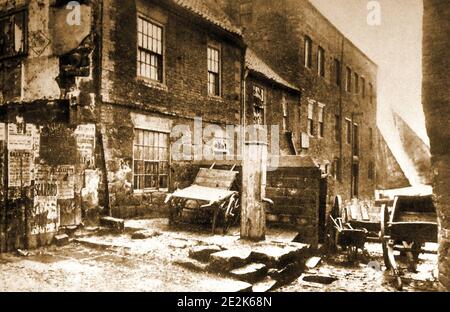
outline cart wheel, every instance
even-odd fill
[[[402,291],[403,289],[403,285],[402,280],[400,276],[396,276],[396,288],[398,291]]]
[[[381,225],[380,238],[382,246],[383,256],[384,262],[387,269],[391,269],[392,267],[389,257],[388,252],[389,254],[388,247],[388,246],[390,238],[387,233],[388,227],[388,223],[389,215],[388,208],[387,206],[383,204],[381,210],[381,219],[380,217]]]

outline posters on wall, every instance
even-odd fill
[[[2,142],[6,140],[6,128],[4,123],[0,123],[0,142]]]
[[[59,217],[57,203],[57,196],[35,196],[34,199],[34,213],[33,213],[30,221],[31,229],[31,234],[33,235],[56,232],[59,227]]]
[[[65,165],[63,166],[58,166],[56,170],[57,180],[57,193],[58,199],[73,199],[75,196],[75,170],[74,166]]]
[[[96,128],[94,124],[88,124],[84,125],[79,125],[75,131],[76,142],[78,154],[80,158],[81,163],[82,163],[89,167],[93,167],[95,158],[94,159],[95,144],[95,140]]]
[[[33,164],[34,159],[31,151],[23,151],[20,150],[16,151],[10,151],[9,154],[8,167],[9,165],[8,176],[8,181],[9,187],[27,187],[31,185]]]

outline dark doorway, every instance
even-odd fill
[[[357,198],[359,195],[359,165],[358,163],[354,163],[352,166],[352,182],[351,180],[352,186],[351,198]]]

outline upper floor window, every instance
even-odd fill
[[[310,102],[309,104],[308,102],[308,118],[307,131],[310,136],[313,136],[314,134],[314,104]]]
[[[215,96],[220,96],[220,53],[219,49],[209,46],[208,47],[207,52],[208,74],[208,94]]]
[[[242,0],[239,7],[239,11],[240,23],[242,24],[251,23],[252,21],[252,11],[253,7],[252,0]]]
[[[306,36],[305,35],[304,60],[304,65],[305,67],[310,68],[312,67],[312,41],[310,37]]]
[[[354,123],[356,124],[353,124],[353,148],[354,154],[355,156],[359,156],[359,131],[358,124]]]
[[[285,132],[289,131],[289,126],[288,128],[289,120],[289,114],[288,107],[285,96],[283,93],[282,101],[283,119],[283,131]]]
[[[374,93],[373,86],[370,82],[369,84],[369,96],[370,102],[371,104],[373,103]]]
[[[370,161],[368,167],[368,179],[370,180],[374,180],[375,178],[375,166],[373,161]]]
[[[335,140],[336,142],[340,142],[341,138],[341,134],[340,119],[340,115],[336,114],[335,117]]]
[[[318,50],[318,75],[322,77],[325,77],[325,50],[321,47],[319,47]]]
[[[346,90],[347,92],[351,92],[352,90],[352,72],[350,67],[347,67],[346,70]]]
[[[359,87],[360,89],[359,84],[359,75],[356,73],[354,73],[354,77],[355,91],[354,89],[355,94],[359,94],[360,90]]]
[[[335,75],[335,82],[337,86],[341,86],[341,71],[342,73],[341,67],[341,63],[338,59],[334,59]]]
[[[361,77],[361,81],[362,97],[365,98],[366,96],[366,82],[364,77]]]
[[[351,120],[347,119],[346,120],[346,140],[347,144],[351,144],[352,138],[352,125]]]
[[[27,31],[26,10],[22,10],[0,17],[0,59],[22,55],[26,53],[27,44]]]
[[[159,82],[163,82],[163,28],[141,17],[138,17],[138,69],[138,76],[151,79]]]
[[[263,88],[259,86],[255,85],[253,87],[253,100],[254,114],[254,118],[255,124],[264,124],[265,120],[264,121],[265,99],[265,93]]]
[[[318,133],[319,137],[323,138],[324,136],[324,130],[325,125],[324,124],[325,118],[324,114],[325,116],[324,106],[320,104],[319,103],[318,112]]]

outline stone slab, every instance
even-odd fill
[[[257,262],[264,263],[270,268],[276,267],[280,268],[290,263],[296,262],[303,259],[308,255],[309,251],[309,245],[298,243],[278,244],[274,244],[266,243],[268,244],[263,244],[252,249],[251,260]]]
[[[121,233],[123,232],[125,227],[124,221],[125,220],[116,218],[110,217],[104,217],[100,219],[100,225],[103,226],[104,226],[114,231],[114,232]]]
[[[222,248],[216,245],[205,245],[201,246],[196,246],[192,247],[189,251],[189,257],[190,257],[196,260],[204,262],[208,262],[210,259],[211,254],[222,251]]]
[[[220,272],[228,272],[239,267],[246,265],[249,261],[251,253],[251,250],[246,248],[240,248],[238,249],[231,249],[211,254],[211,259],[210,266],[212,270],[216,270]]]
[[[262,278],[267,274],[267,268],[265,264],[257,263],[251,263],[249,264],[244,266],[230,271],[230,275],[237,279],[251,283],[255,283],[256,282]]]
[[[263,280],[257,283],[253,284],[252,291],[255,292],[268,292],[272,290],[276,287],[277,283],[277,281],[269,277],[268,277]]]

